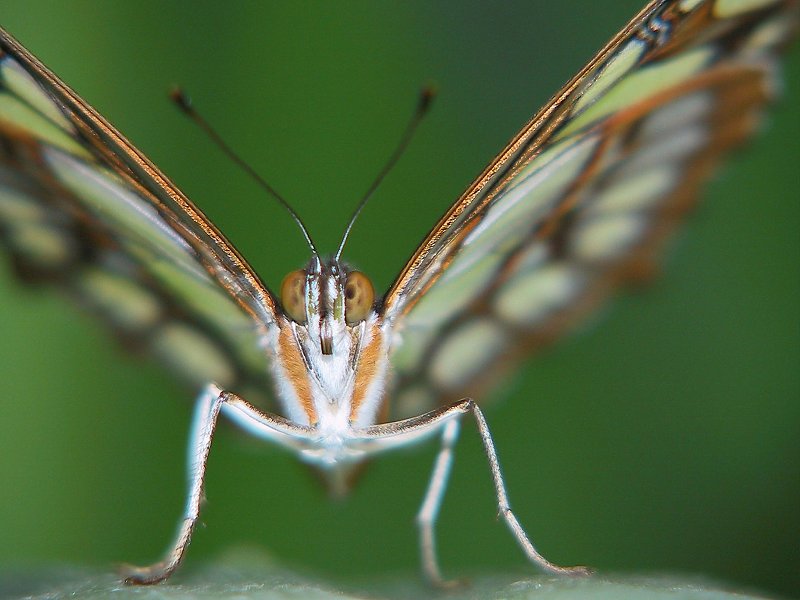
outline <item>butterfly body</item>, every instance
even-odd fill
[[[275,381],[288,383],[290,389],[282,388],[281,401],[288,417],[299,423],[316,426],[323,432],[341,431],[350,424],[363,425],[375,423],[387,367],[385,339],[377,314],[369,305],[362,318],[348,323],[345,310],[350,300],[346,300],[347,272],[337,261],[323,261],[315,256],[306,270],[290,274],[283,288],[298,286],[297,292],[303,299],[295,309],[298,319],[285,318],[280,321],[276,347]],[[373,369],[374,373],[366,383],[362,372]],[[374,378],[374,390],[369,384]]]
[[[385,380],[388,369],[388,343],[390,336],[386,326],[372,306],[373,296],[370,285],[369,297],[360,300],[365,306],[351,307],[353,284],[347,281],[366,279],[359,273],[350,271],[336,260],[324,261],[314,256],[305,270],[291,273],[283,285],[285,304],[293,305],[289,312],[295,313],[296,320],[284,314],[277,323],[277,333],[267,345],[272,347],[272,365],[277,397],[285,415],[293,422],[310,427],[313,432],[312,446],[318,446],[323,450],[319,453],[312,447],[302,453],[308,460],[328,466],[353,457],[347,450],[347,444],[354,430],[376,424],[385,400]],[[358,319],[349,318],[350,313],[359,310]]]
[[[0,33],[0,138],[0,216],[3,240],[23,276],[56,282],[103,317],[117,332],[149,351],[199,391],[191,433],[190,488],[180,531],[164,562],[128,573],[131,582],[150,583],[167,578],[182,560],[198,516],[207,458],[218,416],[222,413],[244,429],[287,448],[322,471],[334,492],[343,493],[358,462],[379,452],[439,434],[441,447],[418,518],[423,567],[430,580],[443,584],[435,556],[433,530],[450,468],[460,418],[474,416],[489,462],[500,513],[529,560],[553,573],[573,572],[548,562],[536,551],[510,509],[492,440],[480,407],[483,389],[517,356],[558,338],[621,284],[645,273],[671,230],[693,202],[699,185],[722,156],[750,135],[775,88],[775,62],[797,19],[795,1],[657,0],[650,3],[528,123],[432,228],[382,299],[376,301],[368,280],[335,259],[323,260],[314,252],[306,268],[289,275],[274,295],[216,227],[162,173],[103,118],[5,32]]]

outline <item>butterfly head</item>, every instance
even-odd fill
[[[336,339],[357,327],[372,314],[375,296],[372,284],[367,276],[358,271],[351,270],[336,260],[323,261],[315,255],[305,269],[293,271],[286,276],[281,286],[281,300],[286,316],[292,321],[306,329],[312,338],[317,338],[321,355],[329,356],[334,354]]]
[[[276,368],[287,376],[277,378],[287,384],[279,387],[279,396],[285,404],[288,416],[298,422],[317,426],[325,440],[319,456],[314,456],[312,462],[326,465],[340,462],[338,453],[342,434],[353,424],[364,426],[373,424],[381,405],[383,382],[387,365],[385,340],[374,304],[374,291],[369,279],[361,273],[351,270],[334,259],[323,261],[315,256],[305,269],[292,272],[284,279],[281,290],[284,318],[281,322]]]

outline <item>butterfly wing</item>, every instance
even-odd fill
[[[763,108],[775,92],[778,54],[797,25],[796,1],[755,2],[662,0],[650,3],[528,123],[448,211],[423,242],[386,295],[382,309],[398,333],[391,356],[396,375],[392,418],[417,414],[466,395],[477,395],[522,352],[531,352],[563,334],[624,281],[648,275],[667,236],[694,201],[700,185],[723,156],[755,131]]]
[[[254,396],[257,390],[266,390],[267,359],[264,349],[274,329],[278,303],[228,241],[165,176],[102,117],[4,31],[0,30],[0,239],[10,252],[17,273],[28,281],[53,281],[110,321],[127,342],[153,352],[195,386],[213,380],[227,388]]]

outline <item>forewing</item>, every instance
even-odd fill
[[[276,318],[276,302],[245,262],[201,212],[178,189],[106,121],[4,31],[0,33],[0,238],[11,254],[16,272],[27,281],[55,281],[95,312],[102,314],[130,344],[153,352],[191,384],[199,386],[211,381],[239,392],[268,389],[266,349]]]
[[[561,335],[624,281],[649,274],[664,239],[694,201],[699,187],[722,157],[756,130],[763,107],[775,93],[777,56],[796,27],[796,2],[683,1],[653,1],[535,116],[465,192],[430,233],[387,294],[383,309],[398,334],[391,357],[396,376],[392,418],[416,414],[466,395],[476,395],[522,351],[531,352]]]

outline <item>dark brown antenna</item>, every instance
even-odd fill
[[[180,87],[176,87],[168,94],[178,108],[203,130],[206,134],[223,152],[228,157],[251,177],[287,211],[299,227],[309,247],[314,255],[320,257],[306,227],[299,216],[291,206],[274,188],[231,148],[217,132],[193,107],[190,99]]]
[[[349,221],[335,256],[335,261],[339,260],[351,230],[357,218],[380,184],[394,166],[409,144],[418,126],[428,111],[436,93],[434,86],[428,85],[421,90],[416,109],[408,123],[395,149],[378,174],[357,206]]]

